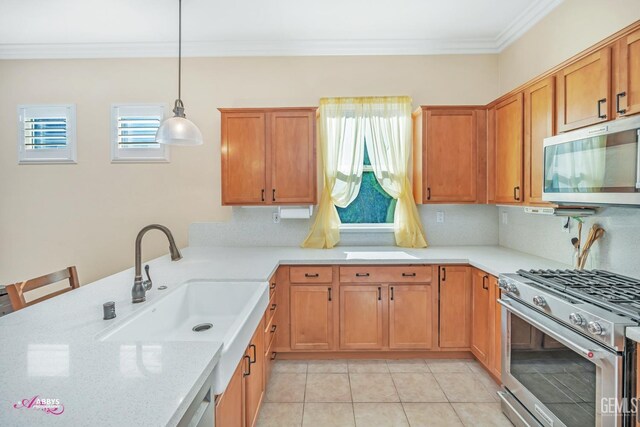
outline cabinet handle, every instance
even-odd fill
[[[257,357],[256,345],[255,344],[251,344],[250,347],[253,351],[253,360],[252,362],[250,357],[249,360],[250,364],[252,363],[256,363]]]
[[[274,282],[275,283],[271,283],[270,288],[272,290],[276,288],[276,283]]]
[[[519,201],[520,199],[520,188],[519,186],[515,186],[513,191],[514,199],[514,200]]]
[[[274,188],[272,191],[272,201],[274,201],[275,203],[276,199],[276,191]]]
[[[442,267],[442,281],[446,281],[446,268],[444,267]]]
[[[265,191],[263,188],[261,191],[261,201],[264,202],[265,200]]]
[[[622,92],[617,94],[616,97],[616,112],[619,114],[624,114],[626,113],[626,109],[621,109],[620,106],[620,98],[622,97],[626,97],[626,92],[624,91]]]
[[[275,333],[277,329],[277,325],[272,325],[270,332],[273,333]]]
[[[416,275],[416,273],[415,272],[409,273],[404,273],[403,271],[402,276],[405,277],[415,277]]]
[[[369,273],[356,273],[356,275],[355,273],[356,277],[369,277]]]
[[[390,298],[393,302],[394,298],[394,287],[390,287],[390,293],[391,291]]]
[[[486,282],[488,281],[488,276],[486,275],[484,275],[482,279],[482,285],[484,290],[488,290],[489,289],[488,286]]]
[[[601,108],[602,104],[606,103],[606,98],[603,98],[597,101],[597,106],[598,118],[605,119],[607,118],[607,114],[606,113],[604,114],[601,113]]]
[[[427,200],[430,200],[431,198],[431,191],[430,187],[427,187]]]
[[[249,361],[248,366],[247,364],[248,370],[247,372],[243,372],[243,377],[247,377],[247,376],[251,375],[251,359],[249,355],[245,355],[243,359],[248,359]]]
[[[382,298],[381,297],[381,287],[378,287],[378,300],[379,302]]]
[[[305,277],[308,278],[315,278],[319,277],[319,274],[317,273],[312,273],[314,274],[309,273],[305,273]]]
[[[277,353],[276,352],[272,352],[271,355],[270,360],[275,360],[277,355]]]
[[[277,307],[277,304],[272,304],[270,308],[270,311],[274,311]]]
[[[330,287],[328,287],[328,301],[332,302],[332,288]]]

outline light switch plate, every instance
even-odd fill
[[[445,215],[444,211],[437,211],[436,214],[436,222],[439,223],[444,223],[445,221]]]
[[[508,213],[506,212],[502,212],[502,217],[501,215],[503,225],[507,225],[508,223]]]

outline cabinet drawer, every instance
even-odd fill
[[[275,319],[272,316],[271,318],[266,324],[266,326],[264,332],[265,348],[270,348],[274,340],[276,333],[277,329],[277,325],[274,322]]]
[[[300,267],[290,267],[290,283],[332,283],[332,266],[302,266]]]
[[[275,292],[271,297],[269,303],[269,304],[265,312],[265,325],[271,322],[276,312],[277,308],[278,305],[276,301],[276,297]]]
[[[340,267],[340,282],[343,283],[431,283],[432,270],[431,266],[350,266],[348,267]]]

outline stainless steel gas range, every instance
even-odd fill
[[[604,271],[548,270],[520,271],[516,274],[499,275],[499,285],[502,292],[499,302],[502,307],[502,380],[505,388],[500,394],[503,410],[515,425],[584,427],[591,426],[629,426],[634,418],[632,402],[634,384],[635,345],[631,345],[625,337],[625,328],[638,325],[640,320],[640,281]]]

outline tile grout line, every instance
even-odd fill
[[[347,362],[347,375],[349,384],[349,388],[351,400],[352,412],[353,416],[354,426],[357,427],[355,413],[355,405],[353,397],[353,392],[351,384],[351,374],[348,361]]]
[[[393,374],[388,366],[389,364],[387,360],[387,368],[389,371],[392,382],[397,395],[403,412],[405,416],[405,420],[406,420],[408,426],[410,427],[410,422],[408,417],[404,406],[404,402],[402,400],[393,376]]]
[[[300,421],[300,426],[302,427],[304,422],[304,417],[306,405],[306,392],[308,380],[308,361],[306,362],[305,377],[305,382],[303,396],[303,400],[302,405],[303,403],[302,412],[302,417]]]

